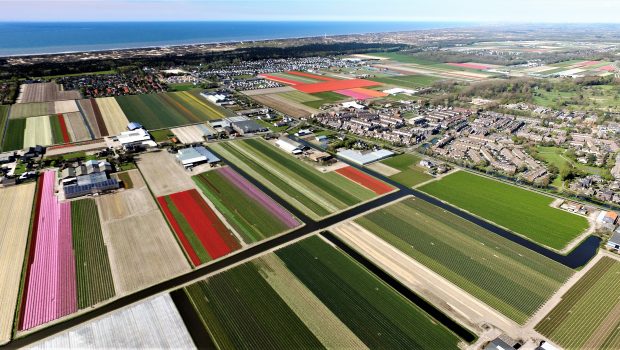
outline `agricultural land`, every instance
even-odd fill
[[[552,248],[560,250],[586,230],[589,226],[587,218],[550,207],[553,198],[470,173],[461,171],[449,175],[435,182],[422,186],[421,190],[438,198],[515,232],[529,239]]]

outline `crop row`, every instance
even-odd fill
[[[269,255],[218,274],[186,288],[186,292],[196,308],[205,326],[219,348],[321,348],[332,347],[404,349],[408,348],[427,349],[457,349],[458,337],[432,319],[424,312],[356,262],[319,238],[314,236]]]
[[[217,216],[205,202],[196,190],[189,190],[158,198],[159,203],[187,253],[195,266],[220,257],[240,248],[240,244],[234,237],[230,230],[221,222]]]
[[[308,212],[309,216],[317,219],[374,197],[375,193],[360,185],[334,172],[323,173],[311,166],[282,151],[262,140],[245,140],[217,144],[212,147],[230,161],[234,163],[267,187],[299,209]]]
[[[198,186],[209,199],[226,218],[227,220],[242,237],[246,243],[253,243],[300,225],[297,219],[272,199],[230,168],[226,167],[192,177]]]
[[[620,319],[618,315],[620,308],[620,281],[617,277],[620,272],[620,262],[608,257],[604,257],[594,266],[562,297],[562,301],[534,328],[538,331],[566,348],[597,347],[602,347],[605,342],[609,347],[617,342],[618,335],[615,330],[620,326]]]
[[[76,262],[78,308],[85,308],[111,298],[115,295],[114,285],[107,248],[104,241],[99,217],[95,201],[91,199],[84,199],[71,202],[71,211],[73,238],[73,246]]]
[[[509,241],[429,204],[418,200],[409,199],[361,217],[357,222],[389,243],[499,311],[518,322],[523,323],[553,294],[565,279],[572,273],[570,269],[527,250]]]

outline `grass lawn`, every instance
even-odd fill
[[[430,174],[426,173],[425,169],[419,166],[418,165],[421,159],[421,158],[411,154],[402,154],[380,161],[384,164],[401,171],[400,173],[390,176],[391,179],[409,187],[417,185],[434,178]]]
[[[375,197],[373,192],[335,172],[322,173],[313,166],[302,161],[263,140],[257,139],[250,139],[241,141],[223,142],[211,145],[214,150],[228,160],[236,165],[297,208],[301,210],[314,219],[318,219]]]
[[[574,271],[562,265],[429,203],[418,199],[409,198],[400,202],[370,213],[355,221],[398,249],[442,276],[490,306],[517,322],[522,324],[539,309]]]
[[[550,197],[467,172],[461,171],[449,175],[437,181],[424,185],[419,189],[438,198],[515,232],[531,240],[543,245],[560,250],[586,230],[589,225],[586,218],[554,208],[550,206],[554,199]]]
[[[538,146],[537,148],[539,156],[544,159],[544,161],[557,167],[561,171],[572,166],[588,174],[599,175],[603,174],[606,169],[587,165],[576,162],[564,155],[566,151],[565,149],[558,147],[548,147]],[[562,179],[558,176],[553,181],[552,185],[558,188],[562,188]]]
[[[175,135],[168,129],[161,129],[159,130],[154,130],[149,132],[153,138],[155,142],[163,142],[168,141],[171,137],[175,137]]]
[[[179,83],[175,84],[169,84],[169,91],[171,92],[188,91],[196,88],[196,86],[192,83]]]
[[[562,296],[562,300],[553,309],[535,328],[539,332],[561,346],[566,349],[620,349],[620,320],[617,315],[620,304],[620,280],[618,276],[620,272],[620,262],[609,257],[604,257]]]
[[[402,76],[378,77],[372,78],[373,81],[380,82],[387,84],[393,85],[406,88],[416,88],[428,86],[432,85],[436,81],[441,79],[435,77],[422,75],[404,75]],[[385,90],[385,87],[381,88]]]

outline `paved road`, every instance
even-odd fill
[[[399,191],[391,193],[317,222],[312,220],[241,170],[233,164],[229,165],[303,221],[305,226],[269,240],[260,242],[234,254],[230,255],[208,265],[201,267],[182,275],[131,294],[119,298],[94,310],[84,313],[66,321],[45,328],[18,339],[13,340],[9,343],[0,347],[10,349],[23,347],[103,315],[156,295],[176,288],[246,260],[310,234],[397,200],[407,195],[411,195],[431,203],[502,236],[572,268],[581,267],[595,255],[600,239],[596,237],[590,237],[566,256],[562,255],[538,245],[515,234],[505,230],[416,190],[411,189],[373,171],[345,161],[346,163],[380,179],[399,189]]]

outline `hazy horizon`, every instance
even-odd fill
[[[575,0],[524,0],[512,2],[501,2],[489,0],[474,0],[467,2],[448,0],[434,2],[399,0],[386,0],[382,1],[358,0],[353,5],[350,1],[324,0],[307,1],[303,0],[205,0],[65,0],[57,1],[51,0],[0,0],[0,5],[3,10],[0,14],[0,22],[63,22],[162,21],[365,21],[466,22],[504,23],[615,24],[619,23],[620,2],[608,0],[579,1]]]

